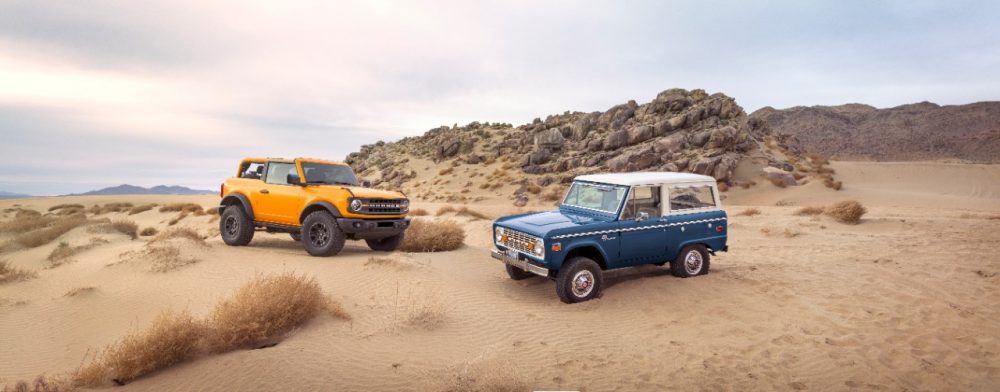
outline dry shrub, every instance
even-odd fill
[[[465,234],[462,228],[455,222],[451,220],[433,221],[418,219],[414,219],[409,227],[406,231],[404,238],[399,250],[405,252],[434,252],[455,250],[461,246],[465,238]]]
[[[153,244],[152,242],[140,250],[126,252],[120,255],[120,260],[107,265],[112,266],[122,263],[141,261],[148,261],[150,272],[167,272],[201,261],[195,258],[183,256],[180,248],[174,245],[160,244]]]
[[[447,309],[443,302],[436,296],[421,296],[422,303],[412,305],[406,319],[406,324],[426,330],[432,330],[438,328],[444,323],[447,313]]]
[[[12,241],[12,245],[27,248],[33,248],[47,244],[73,229],[80,226],[87,224],[88,220],[83,215],[70,215],[65,217],[58,219],[46,227],[28,232],[17,236]]]
[[[30,210],[19,210],[13,219],[0,225],[0,233],[22,233],[39,229],[49,225],[57,219],[51,216],[43,216],[36,211]]]
[[[194,203],[172,203],[160,207],[158,212],[173,212],[192,213],[198,215],[204,214],[204,210],[202,206]]]
[[[205,238],[196,231],[189,228],[172,228],[160,234],[151,241],[154,242],[158,242],[173,239],[184,239],[196,242],[203,245],[205,244]]]
[[[133,332],[108,347],[89,364],[79,369],[73,378],[76,385],[90,387],[106,385],[113,381],[118,384],[124,384],[139,377],[195,357],[199,352],[206,327],[186,311],[178,313],[167,311],[159,315],[146,330]]]
[[[472,210],[465,206],[463,206],[456,211],[456,215],[462,216],[466,216],[470,217],[474,219],[481,219],[488,220],[492,218],[484,214],[474,210]]]
[[[392,258],[386,257],[380,257],[372,256],[363,264],[366,266],[372,265],[381,266],[388,266],[396,264],[396,260]]]
[[[491,187],[493,185],[489,182],[487,182],[479,185],[479,189],[487,189]]]
[[[0,259],[0,284],[3,284],[13,282],[29,280],[37,277],[37,273],[33,271],[19,268],[12,266],[9,261]]]
[[[96,287],[92,286],[88,286],[84,287],[79,287],[71,290],[64,294],[64,297],[74,297],[80,295],[86,294],[92,292],[96,290]]]
[[[739,186],[743,189],[748,189],[753,186],[757,185],[758,184],[754,181],[746,181],[748,182],[743,182],[739,183]]]
[[[537,194],[541,192],[542,188],[537,185],[531,184],[533,185],[528,185],[526,188],[527,192],[534,194]]]
[[[801,233],[799,231],[787,228],[785,228],[783,232],[783,235],[787,238],[793,238],[799,236]]]
[[[156,206],[155,202],[154,204],[147,204],[133,207],[128,211],[128,215],[133,215],[148,211],[156,207]]]
[[[445,175],[453,173],[453,167],[448,167],[444,169],[443,169],[438,172],[438,175]]]
[[[108,203],[104,205],[95,205],[86,211],[95,215],[100,215],[113,212],[123,212],[130,211],[134,207],[132,203],[125,202],[121,203]]]
[[[89,243],[83,245],[71,246],[65,242],[60,242],[56,248],[54,248],[47,258],[48,263],[47,268],[54,268],[59,266],[68,262],[71,257],[77,254],[91,249],[100,245],[108,243],[108,241],[100,238],[95,237],[90,239]]]
[[[155,235],[159,232],[156,228],[152,227],[147,227],[143,229],[138,233],[142,236],[151,236]]]
[[[838,191],[842,189],[842,182],[840,181],[835,181],[831,178],[828,177],[824,178],[824,185],[827,187]]]
[[[453,206],[447,205],[437,210],[436,214],[434,215],[439,216],[441,216],[447,213],[455,212],[457,211]]]
[[[184,211],[174,218],[169,221],[168,224],[169,226],[173,226],[175,225],[188,216],[188,212]]]
[[[236,292],[232,297],[218,304],[208,321],[212,331],[209,337],[209,346],[213,352],[223,352],[245,348],[253,348],[273,344],[297,327],[315,316],[326,307],[329,300],[323,293],[316,279],[292,274],[283,274],[274,276],[259,276]]]
[[[810,216],[819,215],[823,213],[825,208],[821,207],[806,206],[808,207],[803,207],[795,211],[794,214],[800,216]]]
[[[862,216],[867,213],[867,209],[863,205],[856,201],[852,200],[846,200],[837,203],[825,209],[825,213],[840,222],[850,224],[856,224],[860,222]]]
[[[106,223],[103,223],[97,226],[93,227],[93,230],[110,233],[119,233],[127,235],[132,239],[138,238],[138,226],[134,221],[122,219]]]
[[[745,209],[741,212],[736,215],[738,216],[755,216],[761,214],[761,211],[757,208],[748,208],[746,209]]]
[[[769,181],[774,185],[780,188],[784,188],[787,186],[783,180],[778,178],[769,178]]]
[[[417,209],[411,210],[408,215],[419,216],[425,216],[429,214],[427,210],[419,208]]]
[[[208,208],[204,209],[204,214],[209,215],[216,216],[220,215],[219,214],[218,208]]]
[[[85,207],[84,205],[80,204],[58,204],[48,209],[49,212],[52,212],[63,209],[84,209]]]
[[[765,227],[760,229],[760,232],[765,235],[770,235],[771,230],[770,229]]]
[[[549,202],[560,201],[563,197],[565,195],[566,189],[560,188],[555,188],[547,192],[541,196],[541,200]]]

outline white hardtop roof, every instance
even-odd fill
[[[616,173],[596,174],[577,176],[574,180],[620,185],[634,186],[637,185],[649,185],[679,183],[704,182],[708,182],[715,183],[715,178],[708,176],[690,173],[670,172],[628,172],[626,173]]]

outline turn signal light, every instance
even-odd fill
[[[555,252],[559,252],[561,249],[561,243],[553,243],[551,247],[551,250]]]
[[[507,234],[503,234],[501,237],[502,242],[506,243],[507,241],[508,243],[508,236]]]
[[[528,243],[527,247],[528,247],[529,250],[534,250],[535,246],[535,244],[533,243]]]

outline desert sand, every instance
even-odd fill
[[[1000,206],[1000,166],[969,164],[833,162],[844,189],[836,192],[817,182],[782,190],[767,183],[725,192],[730,221],[730,252],[713,257],[710,274],[692,279],[673,278],[666,268],[653,266],[609,272],[601,299],[567,306],[556,298],[553,283],[540,277],[518,282],[509,280],[500,264],[490,258],[490,220],[433,213],[449,203],[414,203],[432,214],[419,219],[455,219],[465,228],[467,244],[456,251],[436,253],[375,253],[360,242],[350,242],[341,254],[331,258],[311,258],[287,235],[258,232],[250,246],[235,249],[222,244],[213,215],[186,217],[174,226],[191,228],[209,237],[206,245],[185,244],[185,255],[199,261],[167,272],[152,272],[142,259],[121,256],[144,248],[147,239],[76,228],[47,245],[0,255],[16,267],[36,271],[39,278],[0,285],[0,384],[72,371],[102,347],[145,325],[165,309],[187,309],[199,316],[257,274],[292,271],[312,276],[354,317],[348,321],[320,315],[273,347],[208,356],[174,366],[113,389],[126,391],[249,390],[435,390],[453,388],[461,378],[485,388],[521,384],[531,389],[584,390],[1000,390]],[[40,197],[0,202],[0,210],[18,206],[42,212],[56,204],[159,203],[194,202],[206,207],[218,204],[218,196]],[[841,224],[828,217],[794,215],[799,207],[825,205],[844,199],[859,200],[870,210],[859,225]],[[481,199],[468,206],[491,217],[521,210],[551,208],[540,204],[512,208],[507,189],[496,192],[475,188],[464,195]],[[82,246],[95,237],[107,240],[55,268],[45,268],[45,259],[60,241]],[[152,210],[136,214],[110,213],[101,217],[124,218],[164,231],[176,214]],[[758,208],[760,215],[739,215],[748,208]],[[370,263],[372,255],[392,260]],[[431,175],[439,169],[431,166],[422,175]],[[69,296],[77,288],[93,288]]]

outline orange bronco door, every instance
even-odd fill
[[[290,162],[280,162],[270,161],[267,166],[263,187],[253,196],[258,199],[254,207],[257,220],[286,225],[299,226],[298,218],[300,212],[304,206],[304,193],[301,186],[288,183],[290,176],[298,177],[298,171],[295,164]]]

